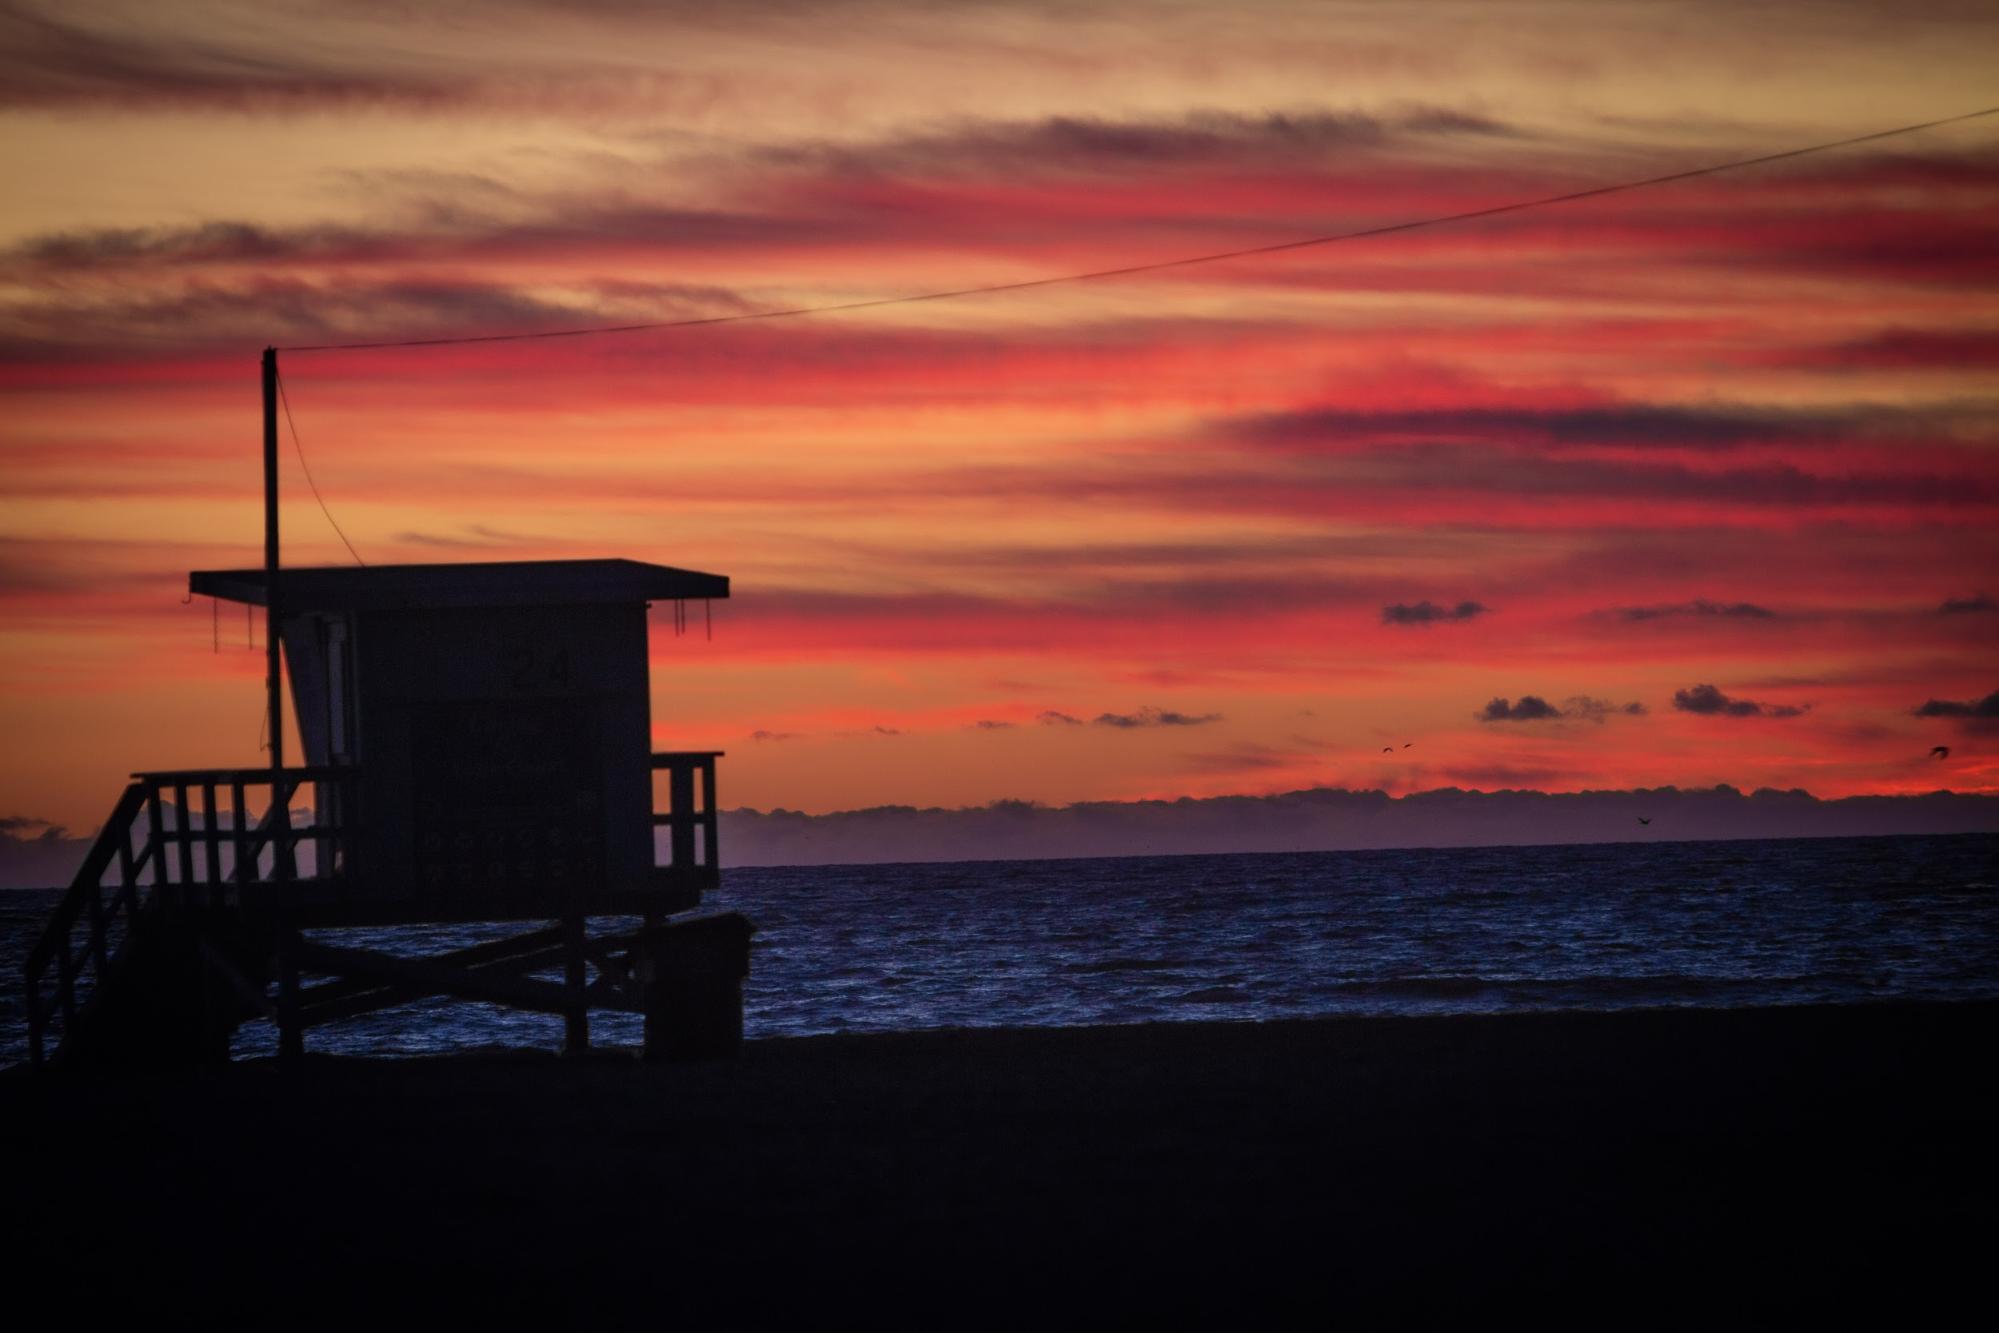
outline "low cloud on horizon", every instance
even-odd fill
[[[1145,706],[1134,713],[1124,714],[1105,712],[1092,719],[1093,724],[1120,729],[1134,729],[1150,727],[1187,727],[1204,725],[1222,720],[1222,714],[1212,713],[1195,715]]]
[[[1467,621],[1489,612],[1489,608],[1477,601],[1463,600],[1449,608],[1424,600],[1413,604],[1398,603],[1384,606],[1381,611],[1381,623],[1391,625],[1410,625],[1422,627],[1434,624]]]
[[[1646,606],[1631,606],[1616,608],[1610,613],[1625,621],[1644,621],[1677,617],[1770,620],[1779,618],[1776,612],[1756,604],[1745,602],[1723,603],[1702,599],[1694,599],[1686,602]]]
[[[1609,700],[1585,696],[1570,696],[1559,708],[1538,695],[1522,695],[1516,702],[1502,696],[1491,699],[1475,717],[1481,722],[1528,722],[1546,720],[1577,719],[1600,724],[1613,714],[1644,717],[1649,711],[1642,702],[1632,701],[1619,706]]]
[[[1315,788],[1258,796],[1086,802],[1054,807],[1017,799],[955,809],[888,806],[813,815],[792,811],[724,810],[721,842],[729,866],[857,864],[887,861],[962,861],[1107,856],[1327,851],[1430,847],[1999,832],[1999,796],[1944,791],[1915,796],[1858,796],[1824,801],[1802,790],[1661,787],[1611,791],[1551,792],[1515,788],[1526,772],[1495,770],[1480,774],[1507,789],[1481,791],[1451,786],[1394,796],[1378,789]]]
[[[1917,718],[1938,718],[1956,720],[1964,730],[1982,732],[1999,728],[1999,691],[1995,691],[1979,699],[1963,701],[1931,699],[1911,711]]]
[[[1809,708],[1805,706],[1767,704],[1730,696],[1712,684],[1701,684],[1674,692],[1673,706],[1676,710],[1704,716],[1791,718],[1803,715]]]
[[[1505,697],[1494,697],[1476,717],[1483,722],[1520,722],[1559,718],[1563,713],[1538,695],[1522,695],[1516,704]]]

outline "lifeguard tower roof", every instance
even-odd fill
[[[729,598],[728,577],[622,559],[589,559],[347,567],[294,567],[282,572],[282,595],[285,613],[576,605]],[[259,606],[266,605],[265,572],[260,569],[192,571],[189,584],[191,593]]]

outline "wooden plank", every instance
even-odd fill
[[[704,844],[702,850],[700,864],[704,866],[719,866],[718,835],[718,809],[716,791],[716,767],[712,758],[702,764],[702,825],[704,832]]]
[[[260,820],[245,836],[246,859],[240,862],[236,871],[236,879],[239,884],[268,882],[262,874],[261,860],[265,844],[272,844],[274,879],[277,854],[274,839],[274,824],[278,810],[276,804],[269,804]]]
[[[669,802],[673,820],[670,829],[671,864],[677,867],[696,865],[695,846],[694,773],[691,766],[676,766],[669,770]]]
[[[230,874],[240,882],[245,880],[244,867],[250,864],[250,846],[246,812],[246,793],[244,780],[238,776],[230,782],[232,813],[233,864]]]
[[[120,902],[129,919],[135,919],[138,911],[137,885],[138,869],[131,847],[132,821],[128,816],[117,829],[117,848],[120,877]]]
[[[240,781],[256,784],[269,783],[272,770],[267,766],[253,768],[153,771],[134,773],[132,778],[157,786],[170,786],[182,782],[196,784],[206,781],[225,783]],[[284,768],[283,774],[293,781],[314,781],[353,773],[359,770],[352,766],[320,765]]]
[[[286,929],[280,932],[277,952],[278,974],[277,1022],[279,1034],[279,1055],[281,1060],[294,1061],[303,1056],[303,1031],[299,1011],[299,971],[305,943],[296,930]]]
[[[429,957],[434,965],[451,968],[475,969],[504,963],[521,965],[531,970],[558,962],[563,945],[560,926],[472,946]],[[384,983],[378,979],[343,978],[306,988],[301,997],[303,1004],[325,1004],[383,988]],[[422,992],[411,999],[436,992]]]
[[[447,987],[426,983],[355,983],[344,977],[338,985],[350,987],[343,997],[317,1001],[311,999],[322,987],[308,987],[302,994],[300,1023],[309,1029],[441,995],[477,999],[486,997],[456,995]],[[633,995],[613,988],[601,988],[601,982],[588,990],[590,1007],[635,1013],[643,1012],[641,1001]],[[534,971],[560,958],[559,946],[552,957],[537,956],[476,969],[482,983],[500,974]],[[554,1013],[557,1009],[508,1002],[509,1007]],[[532,983],[544,987],[550,983]]]
[[[166,843],[158,787],[149,785],[146,789],[146,797],[150,839],[148,847],[148,852],[153,863],[151,869],[155,899],[165,902],[168,883],[165,855]]]
[[[106,953],[106,917],[100,881],[94,878],[87,882],[88,903],[90,924],[90,948],[100,986],[108,968]]]
[[[338,779],[340,836],[339,840],[337,874],[344,885],[356,885],[360,883],[357,859],[358,838],[354,836],[360,809],[358,787],[353,770],[344,770]]]
[[[360,975],[377,977],[390,982],[405,982],[430,988],[430,992],[548,1013],[566,1013],[570,1003],[566,986],[524,978],[490,976],[460,968],[438,967],[433,960],[398,958],[372,951],[333,946],[316,941],[302,940],[297,948],[299,965],[336,976]]]
[[[710,761],[725,756],[725,751],[687,751],[685,752],[656,752],[651,755],[651,765],[653,769],[670,768],[686,762],[705,760]]]
[[[330,878],[333,863],[332,850],[332,825],[327,821],[329,816],[327,794],[329,783],[322,781],[313,783],[313,828],[312,840],[314,855],[314,878]]]
[[[193,866],[194,837],[190,817],[187,785],[177,784],[175,788],[176,822],[180,882],[185,890],[196,882]]]
[[[281,883],[289,883],[297,877],[294,859],[296,838],[291,829],[289,806],[299,781],[287,775],[272,784],[271,822],[274,858],[273,863],[273,879]]]
[[[217,788],[214,782],[202,783],[203,806],[204,860],[205,881],[210,887],[208,902],[211,907],[219,905],[220,896],[213,888],[221,883],[220,864],[220,832],[217,821]]]

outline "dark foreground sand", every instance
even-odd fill
[[[755,1042],[736,1065],[678,1067],[512,1053],[411,1062],[310,1059],[294,1071],[264,1061],[174,1077],[1,1077],[15,1311],[31,1290],[102,1304],[285,1322],[443,1303],[529,1316],[574,1300],[563,1327],[607,1321],[665,1324],[686,1309],[748,1323],[1068,1324],[1165,1315],[1325,1324],[1352,1312],[1516,1311],[1617,1326],[1689,1313],[1701,1323],[1887,1308],[1913,1315],[1957,1295],[1979,1323],[1992,1314],[1999,1165],[1989,1073],[1998,1005],[1954,1004],[931,1033]]]

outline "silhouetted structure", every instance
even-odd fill
[[[587,1046],[591,1006],[643,1012],[648,1055],[725,1054],[741,1040],[741,992],[752,926],[738,914],[676,919],[718,883],[714,752],[651,753],[646,608],[651,601],[727,598],[727,578],[618,559],[284,570],[278,627],[307,761],[305,767],[136,774],[27,962],[31,1056],[161,1063],[226,1057],[233,1028],[260,1012],[276,1019],[285,1053],[300,1051],[304,1029],[437,994],[563,1014],[570,1049]],[[535,920],[551,925],[431,958],[401,957],[312,938],[307,929],[419,923]],[[191,593],[266,606],[267,570],[194,572]],[[590,917],[640,918],[641,924],[591,936]],[[563,982],[534,977],[560,966]]]

